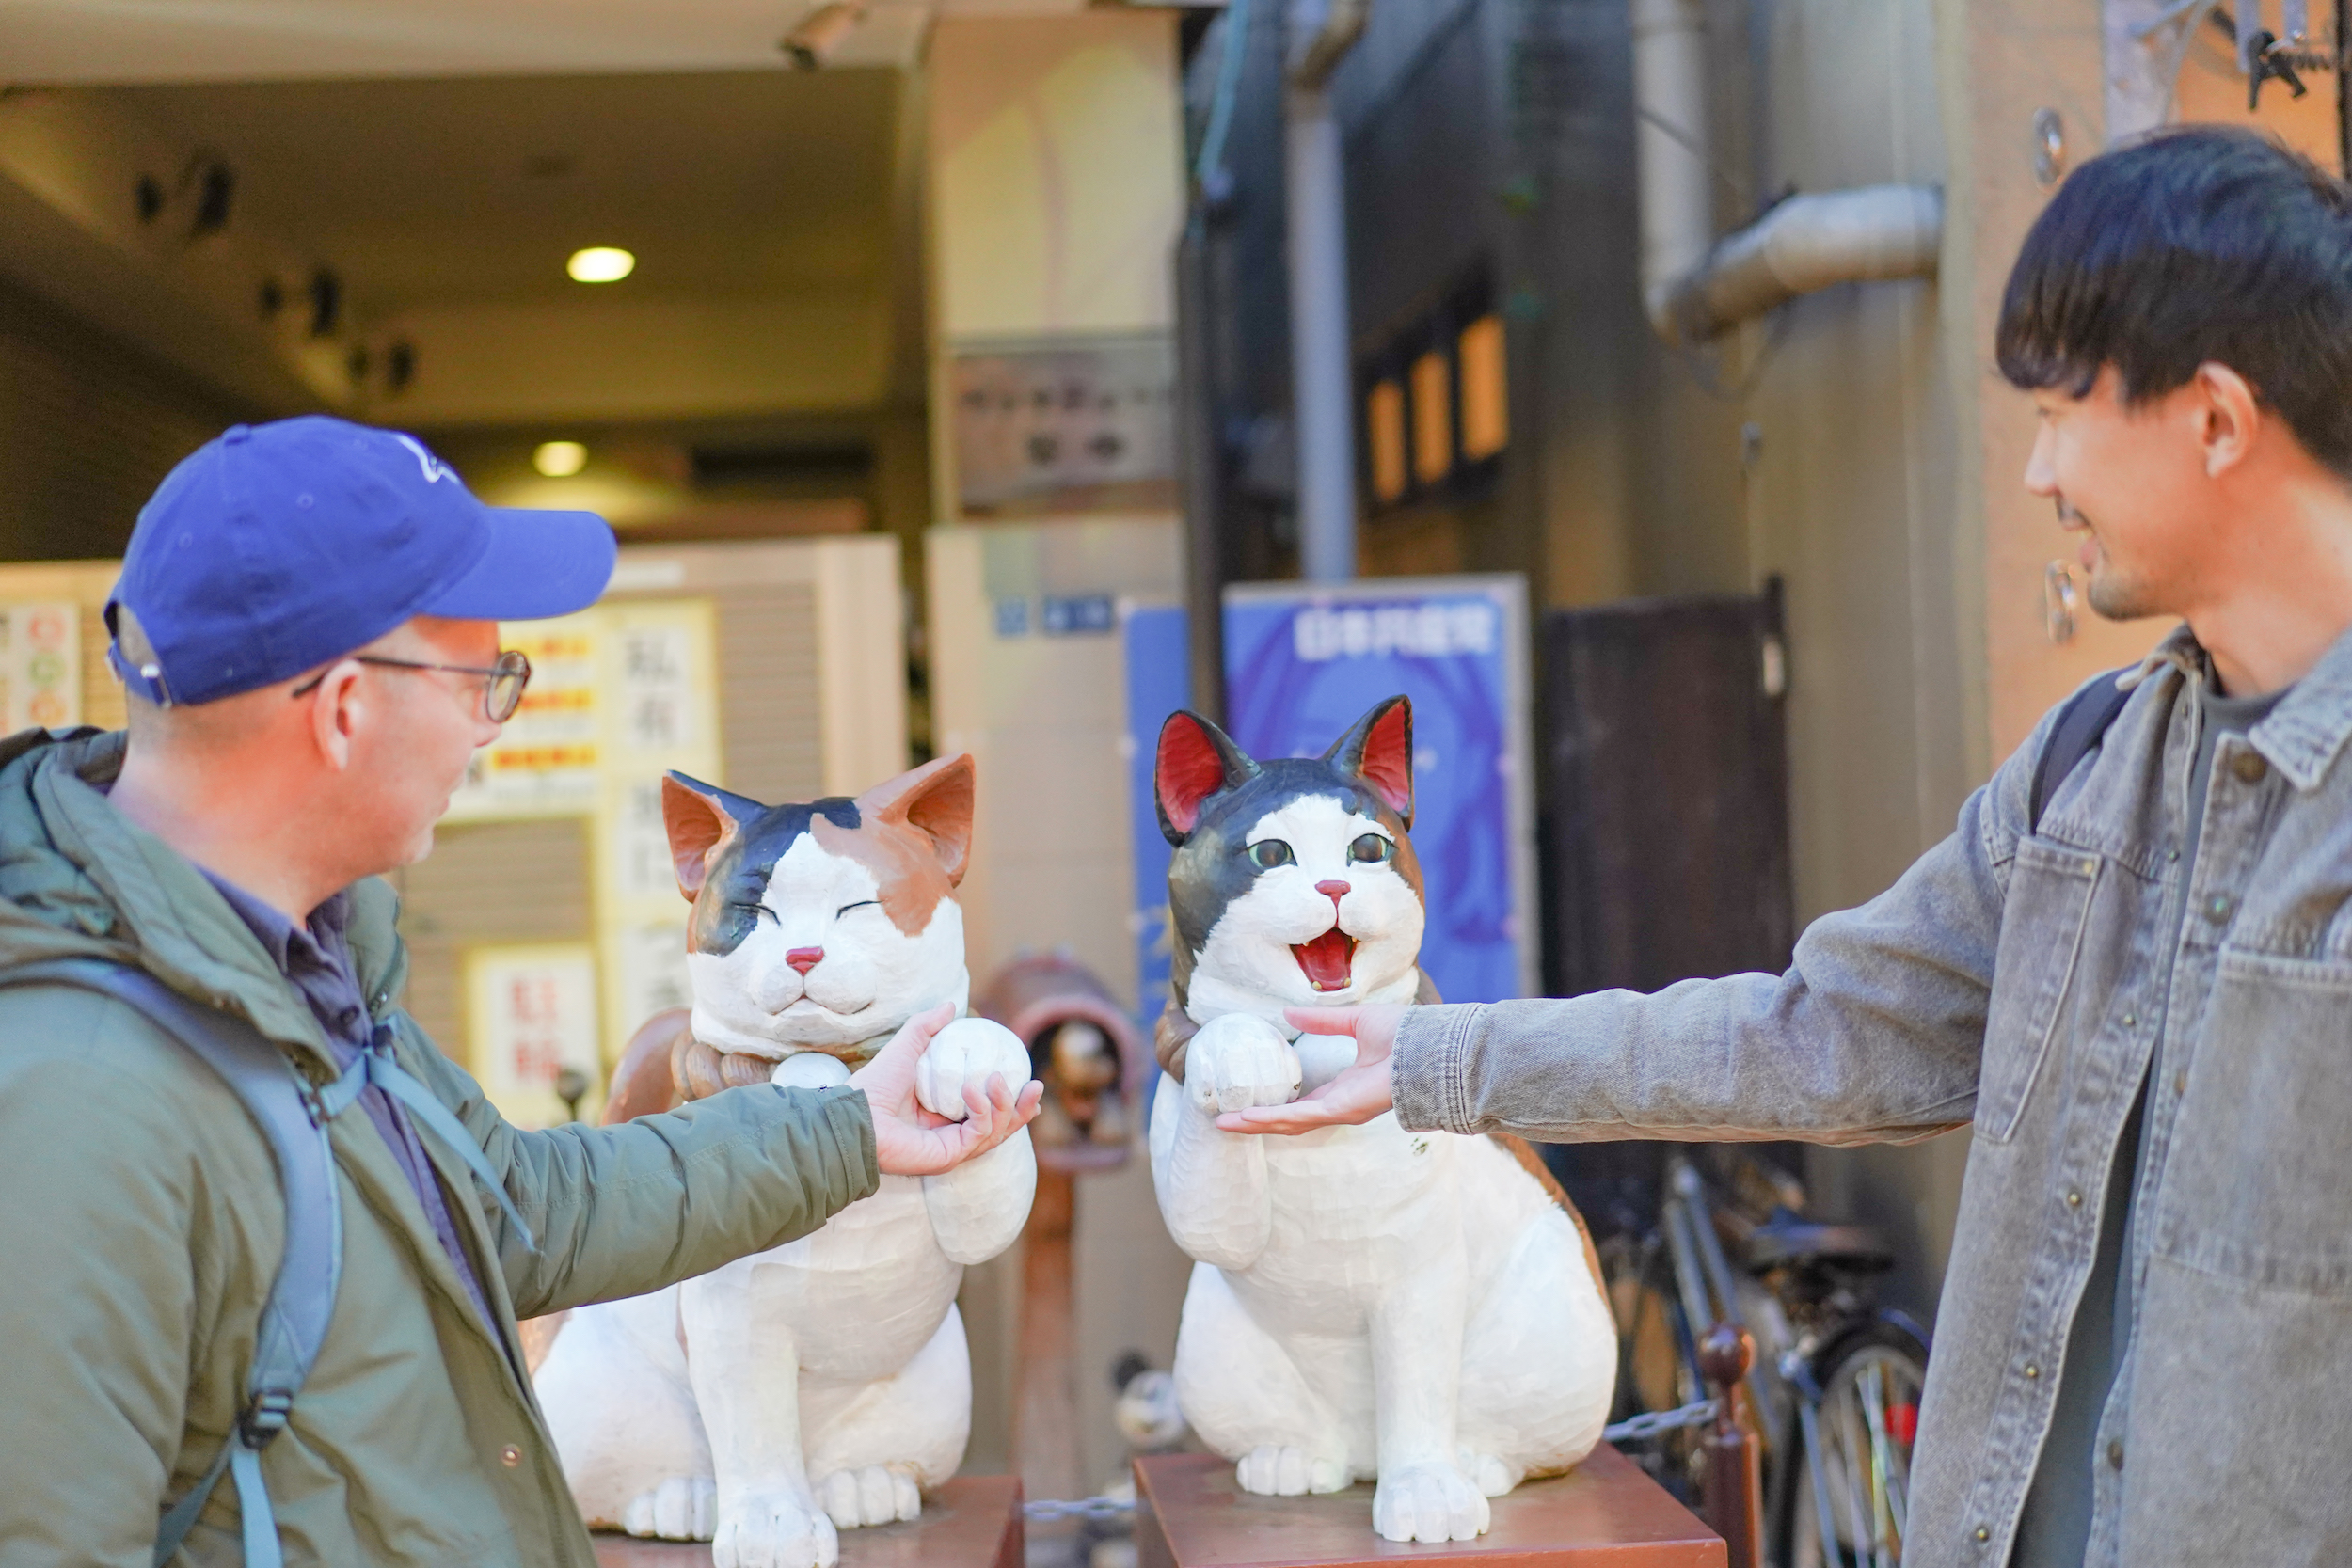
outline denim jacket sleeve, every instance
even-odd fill
[[[2032,767],[2047,738],[2048,721],[1963,808],[1955,831],[1868,904],[1819,918],[1799,938],[1788,971],[1680,982],[1650,996],[1618,990],[1577,997],[1412,1008],[1399,1031],[1392,1066],[1396,1113],[1406,1129],[1513,1132],[1545,1141],[1789,1139],[1834,1143],[1918,1140],[1963,1124],[1973,1114],[2004,895],[2025,818]]]

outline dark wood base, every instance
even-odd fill
[[[1020,1480],[1012,1476],[957,1477],[925,1498],[922,1514],[915,1521],[841,1531],[841,1568],[1023,1568],[1025,1548]],[[710,1568],[711,1549],[707,1543],[673,1543],[600,1533],[595,1539],[599,1568]]]
[[[1471,1564],[1478,1568],[1725,1568],[1724,1542],[1630,1462],[1604,1444],[1567,1476],[1532,1481],[1493,1501],[1490,1529],[1475,1541],[1430,1544],[1389,1543],[1372,1528],[1372,1485],[1359,1484],[1339,1494],[1293,1497],[1258,1497],[1239,1490],[1231,1463],[1208,1454],[1150,1456],[1136,1461],[1137,1568],[1336,1568],[1404,1559]]]

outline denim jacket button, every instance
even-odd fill
[[[2232,765],[2233,771],[2238,780],[2248,784],[2259,784],[2266,775],[2267,764],[2260,754],[2251,751],[2245,751],[2238,753]]]
[[[2124,1464],[2124,1447],[2122,1440],[2110,1440],[2106,1448],[2106,1457],[2111,1466],[2120,1469]]]
[[[2071,1207],[2079,1207],[2082,1202],[2082,1194],[2077,1190],[2070,1190],[2066,1196],[2066,1202]]]
[[[2226,894],[2216,894],[2207,902],[2204,911],[2208,920],[2217,924],[2227,922],[2233,908],[2233,899]]]
[[[1989,1541],[1990,1535],[1989,1528],[1983,1526],[1979,1526],[1973,1531],[1974,1539],[1980,1544]]]
[[[2024,1375],[2029,1381],[2039,1380],[2040,1370],[2037,1364],[2029,1363],[2024,1367]]]
[[[2136,1014],[2131,1012],[2126,1012],[2122,1019],[2122,1025],[2127,1029],[2136,1027],[2137,1022]]]

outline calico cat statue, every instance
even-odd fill
[[[1378,704],[1319,759],[1252,760],[1209,721],[1174,713],[1160,732],[1154,775],[1160,824],[1171,844],[1172,1003],[1160,1031],[1164,1075],[1149,1121],[1152,1168],[1162,1214],[1177,1243],[1197,1260],[1182,1315],[1173,1372],[1184,1415],[1209,1448],[1235,1461],[1240,1487],[1262,1495],[1331,1492],[1375,1478],[1374,1528],[1390,1541],[1468,1540],[1487,1528],[1490,1497],[1576,1464],[1597,1444],[1613,1397],[1616,1335],[1583,1226],[1523,1142],[1402,1130],[1394,1115],[1290,1137],[1225,1132],[1215,1124],[1219,1112],[1288,1101],[1354,1062],[1353,1039],[1296,1033],[1282,1009],[1435,999],[1416,963],[1424,925],[1422,880],[1407,832],[1413,816],[1411,708],[1399,696]]]
[[[712,1540],[715,1567],[830,1568],[838,1559],[837,1529],[915,1518],[922,1493],[960,1465],[970,1425],[970,1365],[955,1298],[963,1268],[1000,1253],[1022,1230],[1036,1185],[1028,1132],[939,1177],[882,1177],[879,1190],[800,1240],[647,1295],[577,1309],[562,1326],[534,1384],[574,1493],[592,1525],[678,1539]],[[691,916],[691,1030],[660,1052],[628,1057],[615,1073],[614,1101],[653,1110],[739,1083],[837,1085],[911,1016],[946,1001],[965,1006],[969,986],[956,889],[968,861],[973,810],[973,764],[960,755],[929,764],[857,797],[770,807],[672,773],[663,784],[665,827]],[[965,1017],[938,1034],[918,1068],[917,1100],[936,1116],[962,1118],[964,1083],[1027,1082],[1028,1052],[1002,1025]]]

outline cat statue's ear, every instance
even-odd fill
[[[951,887],[960,883],[969,864],[975,808],[976,771],[969,753],[937,759],[876,785],[855,798],[859,813],[883,822],[903,823],[928,837]]]
[[[749,821],[768,808],[674,770],[665,775],[662,785],[662,810],[664,826],[681,895],[690,904],[695,900],[707,878],[708,869],[735,835],[740,823]]]
[[[1177,710],[1165,721],[1158,738],[1154,772],[1155,803],[1161,831],[1171,845],[1182,846],[1198,826],[1202,806],[1213,795],[1254,778],[1262,769],[1213,722],[1187,710]]]
[[[1325,753],[1324,760],[1361,779],[1397,816],[1409,832],[1414,816],[1411,707],[1408,696],[1399,695],[1383,700],[1363,716]]]

